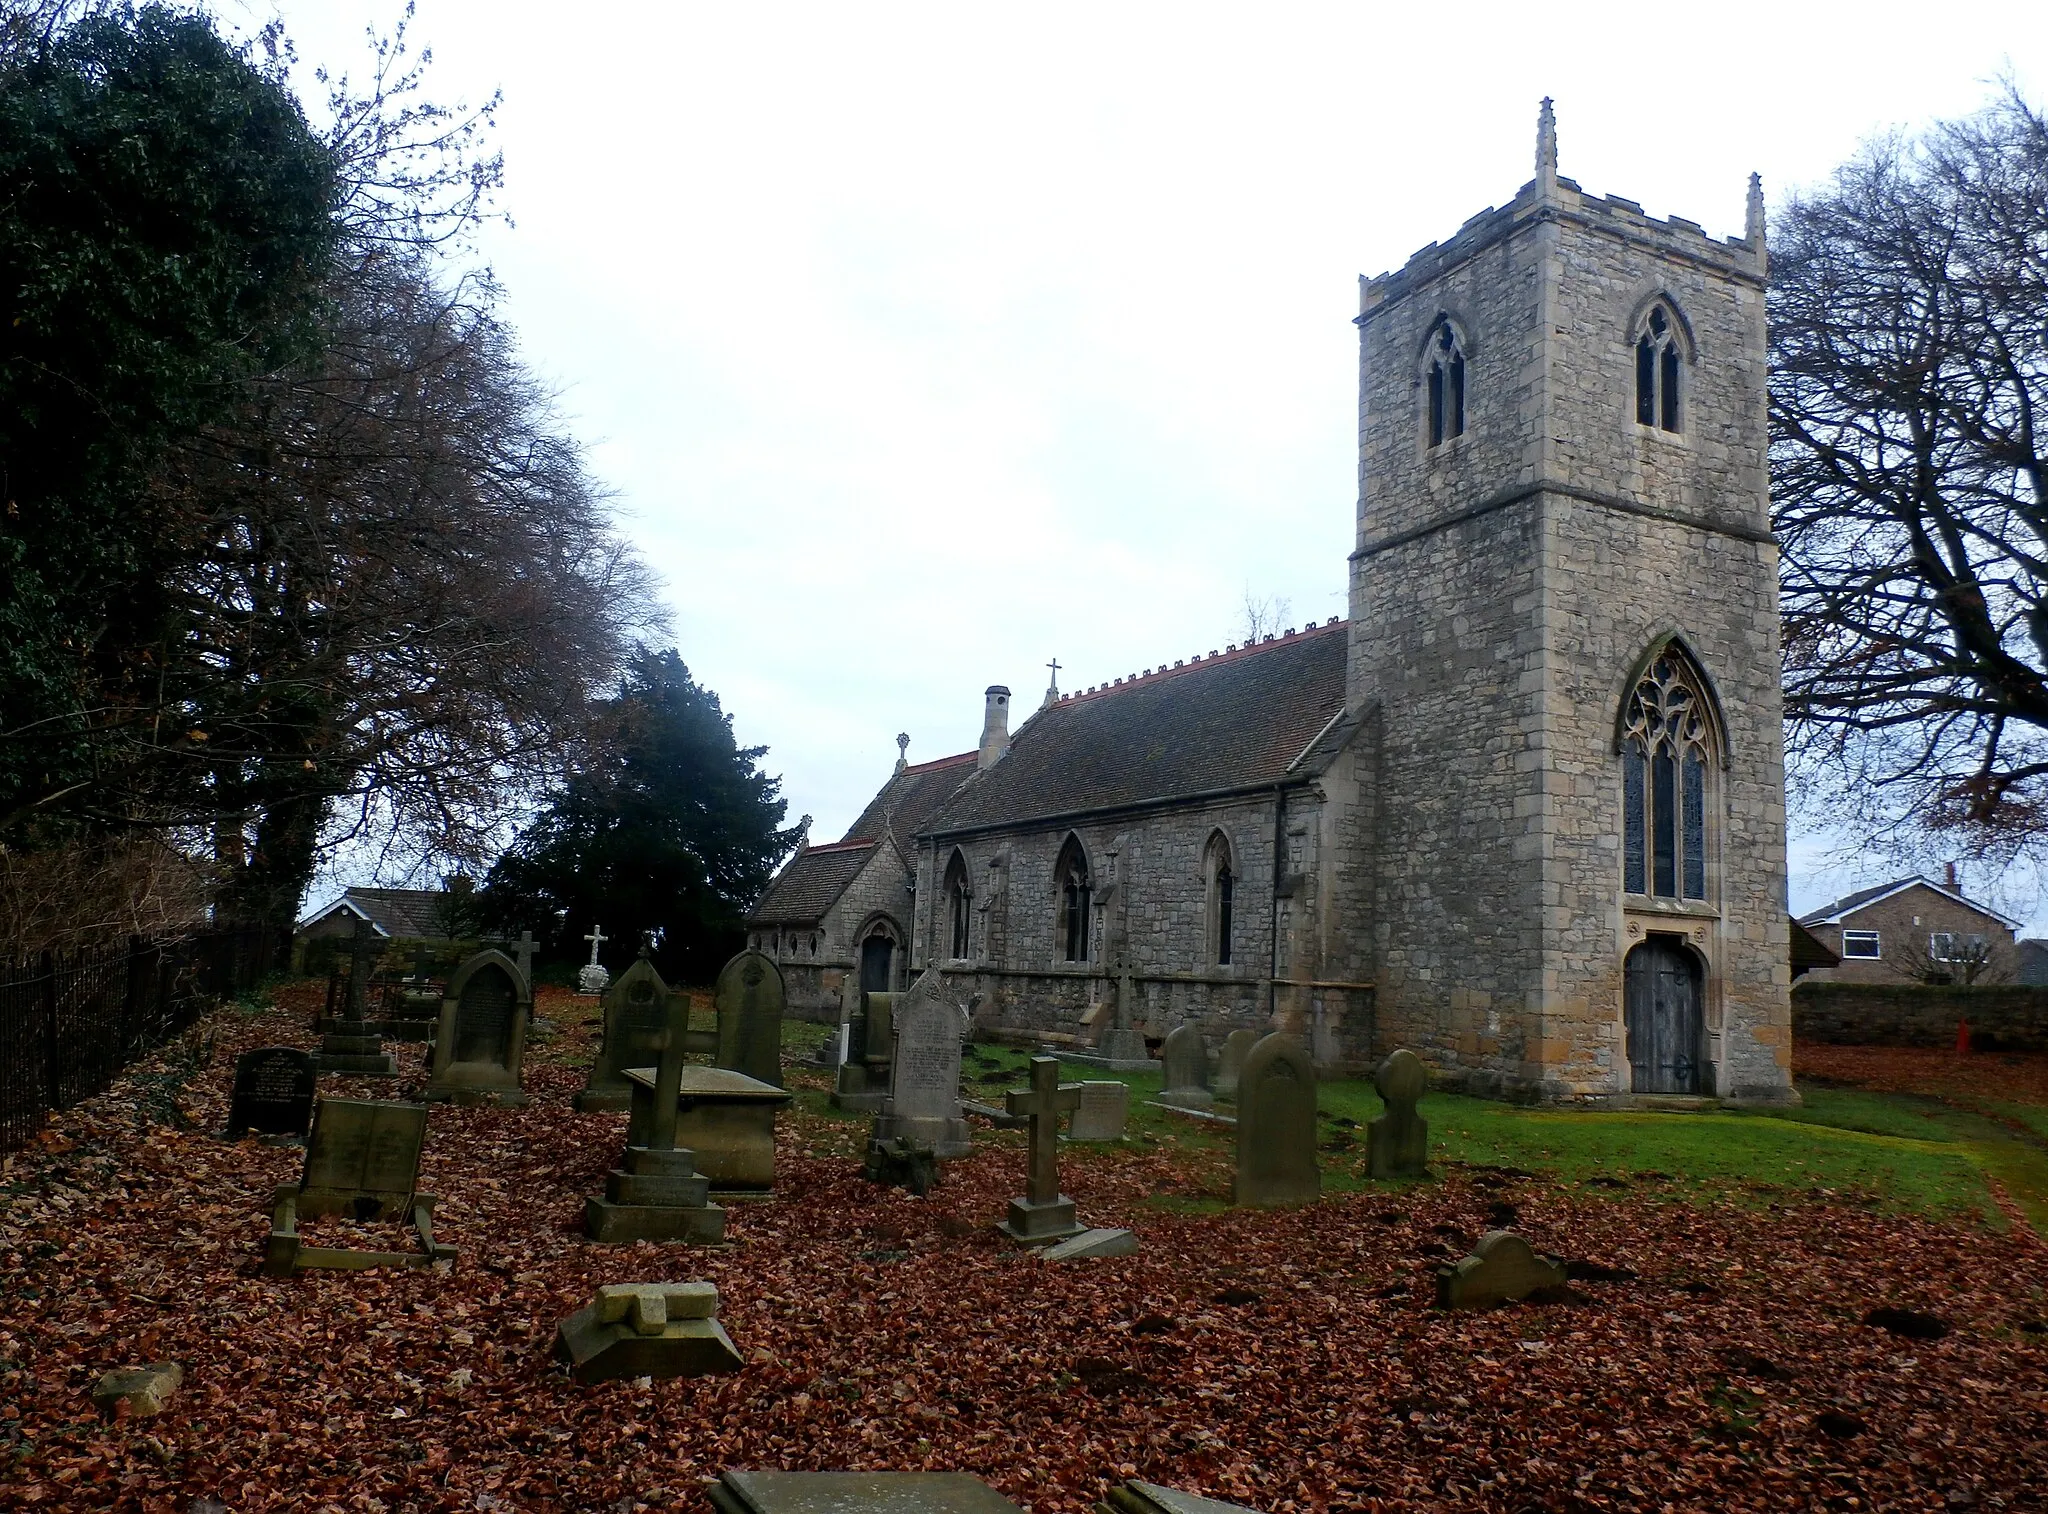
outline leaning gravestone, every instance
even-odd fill
[[[1437,1305],[1446,1308],[1489,1308],[1504,1302],[1518,1301],[1544,1289],[1564,1287],[1568,1278],[1564,1264],[1537,1254],[1525,1239],[1510,1232],[1497,1230],[1482,1235],[1473,1253],[1454,1265],[1438,1269]]]
[[[1281,1206],[1315,1202],[1320,1192],[1320,1176],[1316,1161],[1316,1079],[1312,1062],[1305,1050],[1284,1034],[1274,1033],[1263,1038],[1247,1057],[1241,1075],[1238,1103],[1237,1164],[1232,1202],[1240,1206]]]
[[[531,991],[512,959],[495,950],[482,951],[466,960],[449,979],[433,1056],[431,1077],[422,1097],[430,1101],[449,1100],[491,1102],[515,1108],[527,1102],[521,1084],[527,1032],[531,1014]]]
[[[585,1087],[574,1097],[575,1108],[584,1111],[620,1111],[631,1107],[631,1086],[626,1077],[628,1069],[650,1065],[658,1060],[660,1043],[666,1032],[671,991],[644,951],[631,967],[608,987],[603,996],[603,1041]]]
[[[263,1271],[268,1276],[285,1276],[310,1268],[422,1267],[455,1257],[455,1247],[435,1242],[431,1225],[435,1196],[417,1192],[417,1178],[428,1113],[424,1105],[396,1102],[323,1099],[316,1108],[300,1182],[276,1189]],[[378,1220],[410,1220],[421,1245],[417,1252],[391,1252],[304,1246],[298,1231],[299,1220],[339,1215],[361,1224]]]
[[[929,1147],[940,1161],[965,1156],[973,1149],[961,1108],[959,1090],[964,1014],[941,995],[937,974],[927,970],[893,1011],[893,1061],[888,1101],[874,1123],[872,1141],[900,1140],[913,1147]]]
[[[1368,1125],[1368,1172],[1375,1179],[1427,1177],[1427,1122],[1418,1115],[1416,1105],[1427,1089],[1427,1069],[1418,1056],[1405,1049],[1397,1049],[1382,1061],[1375,1074],[1375,1085],[1386,1106],[1383,1114]]]
[[[1258,1031],[1241,1028],[1230,1033],[1221,1050],[1216,1092],[1219,1099],[1236,1100],[1243,1062],[1260,1038]]]
[[[1177,1107],[1206,1110],[1213,1106],[1214,1098],[1208,1087],[1207,1053],[1199,1028],[1185,1021],[1166,1037],[1161,1052],[1164,1074],[1164,1087],[1157,1102]]]
[[[1078,1142],[1107,1142],[1121,1140],[1125,1133],[1129,1101],[1129,1086],[1119,1081],[1084,1081],[1079,1085],[1080,1096],[1070,1121],[1069,1139]]]
[[[721,971],[714,994],[718,1028],[715,1065],[777,1087],[782,1086],[781,1039],[785,988],[777,965],[764,954],[749,950],[734,956]]]
[[[237,1059],[225,1138],[235,1140],[249,1133],[304,1136],[310,1125],[317,1080],[317,1058],[298,1048],[270,1047],[243,1052]]]

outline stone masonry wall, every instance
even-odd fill
[[[750,931],[749,941],[776,962],[784,978],[786,1015],[829,1024],[838,1021],[845,985],[859,973],[858,934],[878,915],[892,921],[900,939],[908,940],[907,924],[911,897],[906,885],[909,876],[892,845],[878,845],[866,864],[814,928],[758,927]],[[908,984],[899,955],[897,974],[899,987]]]
[[[1414,1045],[1453,1082],[1519,1097],[1600,1098],[1630,1091],[1622,1027],[1621,960],[1644,933],[1681,934],[1705,962],[1710,1056],[1722,1094],[1779,1099],[1790,1089],[1775,559],[1766,496],[1761,268],[1754,248],[1717,242],[1688,222],[1654,222],[1626,201],[1594,199],[1562,179],[1471,220],[1455,239],[1367,288],[1361,324],[1361,495],[1353,583],[1352,708],[1378,707],[1375,941],[1382,1040]],[[1643,654],[1674,631],[1696,655],[1724,702],[1729,760],[1715,775],[1708,905],[1622,898],[1617,713]],[[1631,321],[1659,294],[1678,310],[1691,341],[1678,435],[1636,424]],[[1438,313],[1452,314],[1466,333],[1468,435],[1432,450],[1424,432],[1419,354]]]
[[[1802,1043],[1954,1048],[1961,1024],[1968,1023],[1973,1051],[2048,1051],[2048,988],[2014,985],[1964,988],[1906,984],[1812,983],[1804,979],[1791,991],[1793,1024]]]

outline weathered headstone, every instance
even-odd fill
[[[1220,1055],[1216,1093],[1219,1098],[1235,1101],[1244,1060],[1260,1038],[1259,1031],[1241,1028],[1231,1032],[1225,1040]]]
[[[1210,1109],[1215,1099],[1208,1087],[1207,1053],[1199,1028],[1191,1022],[1184,1022],[1166,1037],[1161,1050],[1165,1085],[1159,1096],[1160,1103],[1191,1109]]]
[[[893,1050],[893,1009],[897,994],[861,990],[849,980],[843,1010],[843,1030],[849,1050],[839,1066],[831,1102],[834,1108],[856,1112],[878,1112],[886,1101]]]
[[[1108,1142],[1122,1139],[1125,1133],[1129,1102],[1129,1086],[1119,1081],[1085,1081],[1079,1084],[1080,1096],[1070,1123],[1069,1139],[1079,1142]]]
[[[318,1062],[320,1072],[357,1076],[387,1077],[397,1075],[396,1061],[383,1050],[381,1027],[369,1019],[369,979],[376,959],[371,925],[368,920],[358,915],[352,940],[351,968],[346,999],[339,1015],[326,1022]]]
[[[587,1234],[596,1241],[677,1240],[708,1245],[724,1238],[725,1210],[709,1200],[709,1180],[695,1170],[693,1151],[675,1144],[690,1011],[687,996],[673,994],[645,1119],[633,1137],[644,1144],[627,1144],[620,1166],[608,1173],[605,1197],[586,1199],[585,1220]]]
[[[717,1514],[1022,1514],[1020,1508],[968,1473],[949,1472],[829,1472],[728,1470],[705,1493]]]
[[[1232,1202],[1241,1206],[1281,1206],[1314,1202],[1320,1195],[1320,1176],[1316,1161],[1316,1079],[1312,1062],[1305,1050],[1283,1033],[1272,1033],[1261,1039],[1247,1056],[1241,1074],[1238,1099],[1237,1162]]]
[[[1417,1112],[1417,1103],[1427,1089],[1427,1070],[1421,1059],[1407,1049],[1396,1049],[1382,1061],[1375,1073],[1374,1084],[1385,1104],[1385,1112],[1368,1124],[1368,1172],[1375,1179],[1427,1177],[1428,1124]]]
[[[764,954],[749,950],[734,956],[721,971],[714,994],[718,1028],[716,1065],[778,1087],[782,1086],[781,1043],[785,987],[778,966]]]
[[[609,986],[603,996],[603,1039],[585,1087],[574,1097],[575,1108],[585,1111],[619,1111],[631,1106],[631,1088],[625,1075],[628,1069],[656,1063],[667,1028],[672,992],[644,952],[631,967]]]
[[[253,1131],[260,1134],[304,1136],[309,1129],[317,1081],[317,1060],[314,1055],[298,1048],[266,1047],[245,1052],[237,1058],[225,1136],[232,1141]]]
[[[527,1102],[520,1083],[531,1011],[531,990],[511,959],[497,950],[484,950],[467,959],[450,978],[444,999],[425,1099],[492,1102],[515,1107]]]
[[[571,1375],[581,1383],[640,1377],[669,1378],[739,1370],[744,1361],[717,1319],[718,1301],[716,1286],[708,1282],[657,1283],[612,1284],[600,1288],[594,1302],[560,1321],[556,1351],[571,1362]]]
[[[787,1091],[730,1069],[690,1065],[682,1068],[676,1094],[675,1146],[691,1151],[695,1170],[707,1180],[713,1195],[760,1198],[771,1192],[774,1182],[775,1118],[792,1097]],[[628,1145],[647,1145],[655,1125],[653,1109],[658,1068],[630,1068],[625,1077],[631,1091]]]
[[[1059,1083],[1060,1064],[1055,1057],[1033,1057],[1031,1064],[1031,1088],[1006,1092],[1006,1112],[1029,1117],[1029,1160],[1026,1196],[1010,1199],[1006,1219],[997,1228],[1024,1245],[1041,1245],[1075,1236],[1085,1228],[1076,1222],[1074,1201],[1058,1191],[1057,1152],[1060,1114],[1075,1109],[1081,1097],[1081,1085]]]
[[[893,1011],[893,1058],[888,1100],[873,1125],[872,1140],[900,1139],[916,1147],[929,1147],[940,1161],[965,1156],[973,1147],[960,1105],[961,1044],[966,1020],[961,1010],[942,996],[938,976],[928,969]]]
[[[324,1099],[317,1103],[300,1183],[277,1189],[263,1272],[279,1277],[309,1268],[359,1269],[382,1266],[424,1266],[455,1255],[455,1247],[435,1243],[430,1219],[437,1199],[416,1191],[417,1176],[428,1113],[423,1105],[397,1102]],[[419,1252],[380,1252],[303,1246],[297,1231],[298,1219],[341,1215],[358,1222],[409,1218],[422,1244]]]
[[[1473,1253],[1454,1265],[1438,1269],[1437,1305],[1446,1308],[1485,1308],[1525,1298],[1539,1290],[1565,1286],[1568,1272],[1562,1263],[1538,1255],[1524,1238],[1498,1229],[1482,1236]]]

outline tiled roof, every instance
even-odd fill
[[[368,919],[378,933],[387,938],[426,939],[448,939],[442,911],[447,895],[442,891],[349,887],[336,902],[306,918],[298,928],[303,929],[343,908]]]
[[[904,768],[893,775],[850,828],[845,839],[891,837],[906,861],[914,854],[913,838],[924,830],[930,818],[976,770],[977,752],[971,751]]]
[[[1347,625],[1335,622],[1066,698],[1036,714],[1018,731],[1005,758],[989,770],[975,774],[919,831],[929,833],[1018,823],[1110,807],[1260,785],[1318,767],[1329,755],[1344,704]]]
[[[1979,902],[1970,900],[1955,890],[1918,875],[1853,892],[1797,918],[1800,925],[1840,924],[1846,916],[1889,896],[1917,886],[1928,890],[2017,931],[2022,924]]]
[[[881,843],[874,840],[859,840],[805,848],[783,868],[749,917],[750,923],[809,924],[818,921],[853,881]]]

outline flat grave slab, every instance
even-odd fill
[[[727,1471],[708,1492],[713,1507],[723,1514],[1022,1514],[1021,1509],[976,1478],[959,1473]]]

